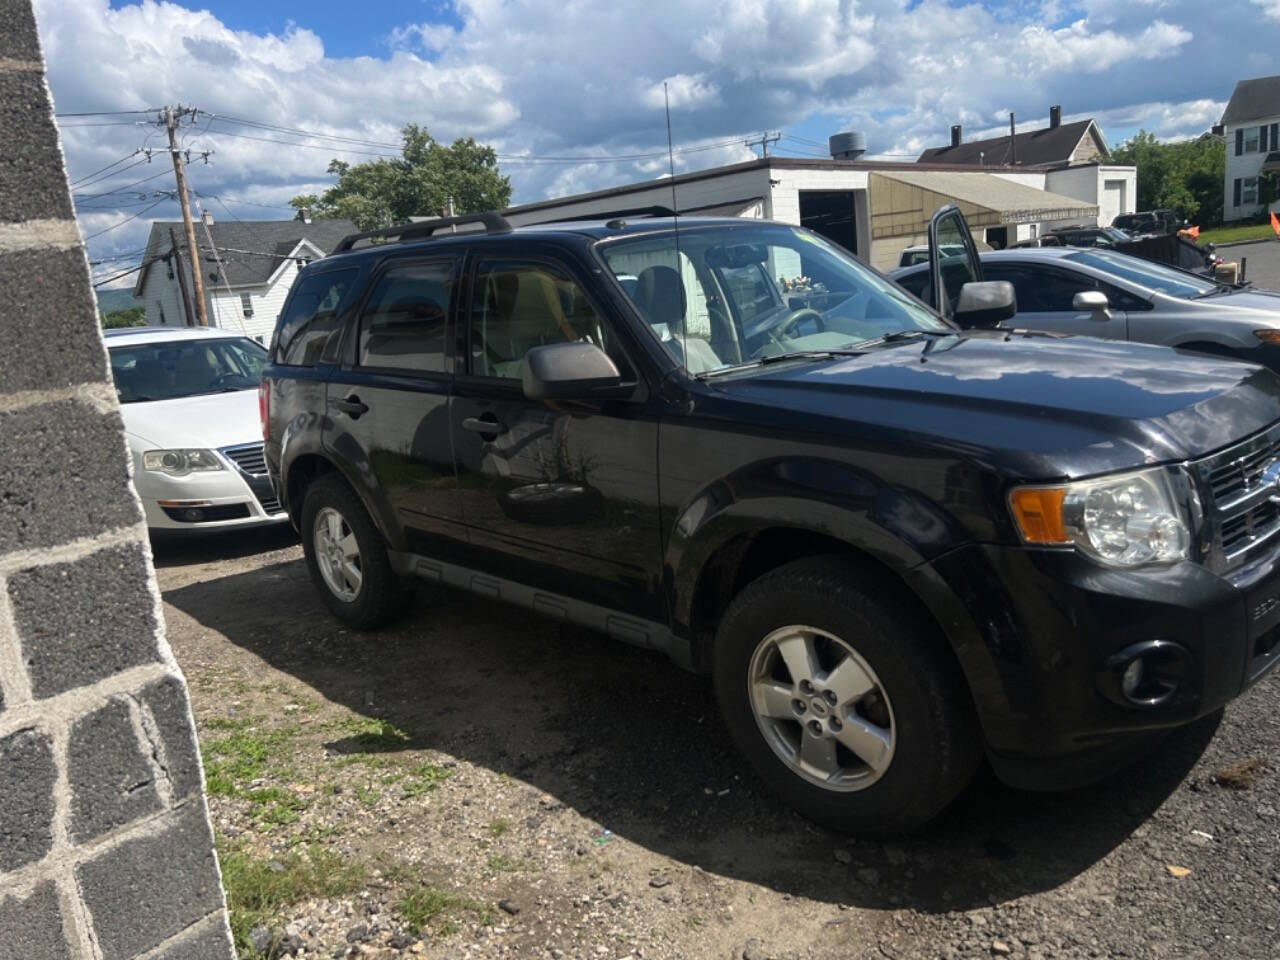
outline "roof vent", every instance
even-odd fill
[[[836,159],[847,160],[858,160],[866,151],[866,135],[861,132],[843,132],[829,137],[829,150],[832,157]]]
[[[957,147],[961,145],[962,139],[962,127],[959,123],[951,127],[951,147]]]
[[[1049,110],[1049,129],[1057,129],[1061,123],[1061,105],[1052,105]]]

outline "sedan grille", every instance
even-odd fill
[[[266,466],[263,442],[229,447],[219,450],[235,467],[247,482],[263,510],[269,514],[279,513],[282,509],[270,480]]]

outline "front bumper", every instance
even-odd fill
[[[1041,765],[1046,761],[1120,755],[1147,735],[1183,725],[1219,709],[1280,661],[1280,549],[1222,577],[1194,563],[1130,571],[1106,569],[1073,552],[974,544],[935,560],[931,567],[967,611],[973,630],[943,616],[964,667],[997,769]],[[1158,706],[1143,707],[1116,701],[1114,668],[1107,662],[1121,650],[1151,639],[1179,645],[1189,656],[1176,693]]]
[[[143,469],[140,452],[134,456],[134,485],[142,501],[147,525],[151,530],[170,532],[204,532],[271,525],[287,521],[288,517],[276,500],[268,479],[244,471],[222,451],[218,451],[224,463],[224,470],[192,473],[177,477]]]

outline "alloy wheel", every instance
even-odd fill
[[[354,601],[359,594],[363,580],[363,570],[358,542],[350,525],[338,510],[331,507],[323,507],[316,515],[313,530],[313,543],[316,562],[325,584],[335,597],[345,602]]]

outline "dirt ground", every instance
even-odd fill
[[[190,683],[224,872],[244,956],[492,958],[703,958],[1202,957],[1265,958],[1280,954],[1280,676],[1271,675],[1227,711],[1173,737],[1138,766],[1098,786],[1055,796],[1002,788],[986,772],[926,833],[890,843],[855,841],[813,826],[765,794],[735,754],[717,717],[709,685],[656,655],[466,595],[423,588],[411,616],[391,630],[370,635],[343,629],[319,605],[291,531],[155,545],[170,641]]]

